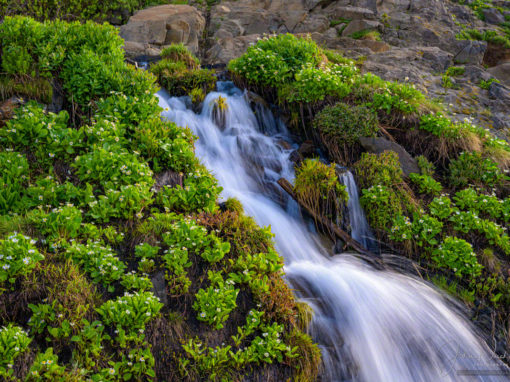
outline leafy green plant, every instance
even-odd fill
[[[29,237],[21,234],[14,233],[6,238],[7,239],[0,240],[0,281],[2,284],[9,281],[10,284],[14,284],[18,277],[26,276],[31,273],[36,266],[36,264],[45,258],[34,245],[37,242]]]
[[[504,175],[495,162],[488,158],[484,158],[481,153],[473,152],[464,152],[459,155],[459,157],[451,162],[449,168],[449,180],[452,185],[456,187],[462,187],[471,184],[475,184],[484,186],[493,187],[504,179]]]
[[[188,69],[197,69],[200,64],[199,60],[189,50],[184,44],[180,43],[181,44],[172,44],[166,47],[161,51],[161,55],[162,59],[167,60],[174,62],[181,62],[185,63]]]
[[[0,376],[9,380],[13,375],[13,364],[15,359],[24,352],[28,350],[29,345],[32,340],[25,331],[21,328],[10,323],[9,325],[5,326],[0,329]]]
[[[498,79],[492,78],[486,81],[484,80],[481,80],[479,84],[480,88],[487,90],[489,90],[490,87],[492,83],[500,83],[500,81]]]
[[[0,152],[0,181],[2,182],[2,186],[0,190],[0,213],[6,213],[9,211],[18,211],[23,209],[25,205],[23,200],[23,196],[26,182],[28,181],[28,173],[29,167],[28,162],[22,154],[15,152]]]
[[[196,299],[193,305],[193,309],[198,312],[197,320],[204,321],[218,329],[223,328],[223,324],[228,318],[231,311],[237,307],[236,301],[239,290],[234,287],[234,282],[230,280],[224,281],[220,272],[216,272],[208,271],[208,277],[211,283],[208,288],[199,290],[196,295]]]
[[[85,245],[76,243],[69,247],[67,253],[72,259],[82,266],[85,271],[89,273],[94,282],[101,283],[107,287],[111,291],[115,290],[113,284],[115,281],[120,280],[126,267],[126,265],[122,262],[111,248],[102,244],[99,242],[89,242]]]
[[[409,176],[410,180],[417,185],[419,192],[435,196],[435,195],[439,195],[442,189],[442,185],[429,175],[423,175],[412,173]]]
[[[443,267],[452,271],[453,271],[457,277],[468,276],[473,278],[480,275],[482,267],[478,262],[475,254],[470,244],[464,240],[453,237],[446,237],[436,250],[433,251],[432,258],[438,267]]]
[[[101,315],[103,322],[107,325],[112,325],[118,329],[120,328],[130,333],[134,334],[141,330],[145,329],[145,324],[158,314],[163,305],[159,301],[151,292],[130,293],[126,292],[124,295],[119,297],[115,300],[109,300],[96,310]]]

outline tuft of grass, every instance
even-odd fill
[[[178,44],[173,44],[169,46],[164,48],[160,54],[163,60],[168,60],[172,62],[181,62],[185,64],[187,68],[192,70],[200,68],[200,62],[196,56],[192,54],[189,50],[182,42]]]

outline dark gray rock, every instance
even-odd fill
[[[159,298],[160,302],[167,306],[168,302],[168,298],[167,295],[165,278],[164,273],[163,271],[159,271],[153,276],[151,280],[153,285],[153,292],[155,296]]]
[[[502,23],[506,20],[504,16],[498,9],[494,8],[488,8],[483,10],[483,14],[486,22],[490,24],[495,24],[497,25]]]
[[[472,64],[479,65],[482,63],[484,55],[487,49],[487,41],[461,40],[457,42],[458,53],[455,54],[454,59],[455,63],[468,64]]]
[[[304,157],[309,157],[313,156],[316,152],[316,149],[312,141],[307,140],[302,143],[298,150],[298,153]]]
[[[506,87],[500,83],[494,82],[490,85],[488,92],[489,90],[489,97],[494,99],[503,100],[510,100],[510,90]]]
[[[400,164],[405,176],[407,176],[411,173],[419,173],[420,170],[416,161],[403,147],[396,143],[388,140],[384,138],[373,138],[363,137],[365,138],[360,138],[360,142],[364,149],[372,153],[379,154],[385,151],[393,151],[397,153],[399,157]]]

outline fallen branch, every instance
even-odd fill
[[[372,252],[367,249],[361,244],[355,240],[347,233],[341,229],[335,224],[325,217],[315,212],[305,204],[300,201],[297,197],[293,190],[292,184],[284,178],[279,178],[278,183],[289,195],[317,221],[332,232],[339,238],[345,242],[347,246],[351,248],[357,252],[371,259],[377,259],[379,264],[377,265],[381,265],[380,260],[380,256]]]

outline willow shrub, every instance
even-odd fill
[[[377,135],[379,128],[377,114],[371,109],[365,106],[354,106],[343,103],[338,103],[332,106],[327,106],[315,116],[313,123],[314,128],[319,132],[323,143],[327,148],[331,156],[336,160],[344,164],[350,164],[353,158],[355,158],[361,150],[359,143],[359,137],[373,137]]]

